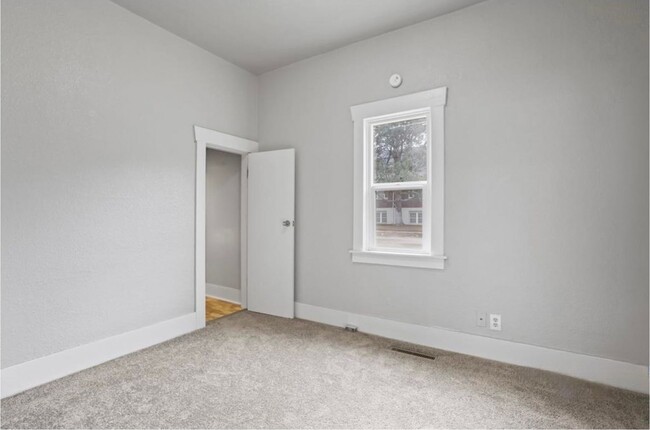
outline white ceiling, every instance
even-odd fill
[[[111,0],[116,3],[167,30],[253,73],[258,74],[377,35],[454,11],[484,0]]]

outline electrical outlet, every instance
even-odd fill
[[[487,319],[486,313],[484,312],[478,312],[477,310],[476,315],[476,325],[480,327],[486,327],[487,323],[486,319]]]
[[[501,315],[499,314],[490,314],[490,324],[489,329],[497,331],[501,331]]]

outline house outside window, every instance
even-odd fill
[[[351,107],[354,124],[355,181],[354,186],[354,248],[352,252],[352,262],[443,269],[445,258],[443,251],[444,191],[444,107],[446,103],[446,87]]]

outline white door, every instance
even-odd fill
[[[294,229],[295,153],[294,149],[281,150],[248,154],[248,231],[247,238],[248,260],[248,271],[247,308],[252,311],[289,318],[294,318]]]

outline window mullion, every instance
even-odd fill
[[[391,183],[373,183],[369,186],[370,190],[374,191],[397,190],[401,190],[422,189],[426,187],[428,182],[426,181],[415,181],[411,182]]]

